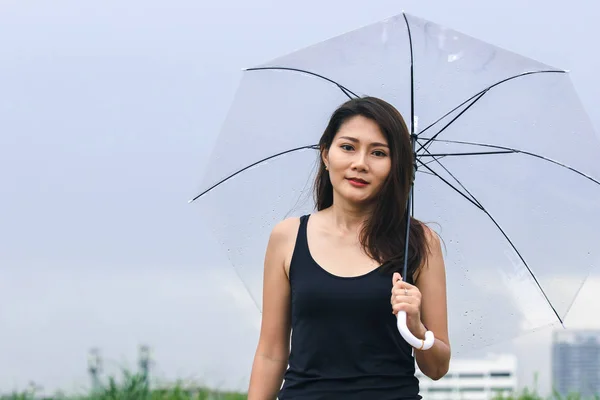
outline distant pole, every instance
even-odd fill
[[[150,350],[149,346],[143,345],[139,347],[139,366],[142,377],[144,383],[148,388],[149,384],[149,372],[151,360]]]
[[[99,350],[96,348],[94,348],[89,351],[88,358],[88,371],[90,375],[92,390],[93,393],[98,393],[101,389],[101,385],[100,381],[99,376],[102,371],[102,361]]]

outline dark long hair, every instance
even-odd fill
[[[413,176],[414,157],[410,137],[410,133],[402,116],[397,109],[383,100],[373,97],[362,97],[349,100],[334,111],[326,128],[319,142],[321,153],[330,147],[341,125],[350,118],[359,115],[372,120],[377,124],[389,143],[391,162],[391,170],[378,195],[373,211],[366,221],[360,234],[360,241],[368,255],[381,264],[384,272],[402,272],[406,237],[406,209]],[[408,266],[408,276],[403,278],[411,281],[415,273],[426,260],[428,250],[424,224],[411,217],[409,237]],[[314,192],[317,210],[322,210],[331,206],[333,202],[333,187],[321,156],[320,164],[315,181]]]

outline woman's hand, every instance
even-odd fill
[[[392,279],[393,284],[391,296],[391,302],[393,314],[397,315],[398,311],[405,311],[407,315],[407,326],[411,333],[418,338],[424,338],[426,332],[426,328],[421,321],[421,292],[417,287],[403,281],[401,275],[395,272]]]

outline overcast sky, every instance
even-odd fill
[[[260,314],[201,219],[196,206],[185,203],[196,193],[206,160],[239,82],[240,70],[325,39],[396,14],[404,10],[568,71],[597,131],[600,127],[600,115],[595,107],[600,91],[600,58],[591,43],[600,33],[596,19],[600,6],[588,1],[494,1],[484,2],[466,1],[372,1],[369,6],[355,0],[325,2],[310,0],[294,4],[264,0],[249,2],[226,0],[213,4],[185,1],[78,2],[58,0],[50,3],[8,0],[0,6],[0,154],[0,391],[22,388],[32,379],[50,391],[87,385],[86,354],[90,347],[100,347],[111,372],[119,363],[134,364],[138,344],[149,344],[154,351],[156,377],[167,379],[191,377],[216,385],[245,388],[257,339]],[[550,327],[506,345],[521,355],[521,379],[528,384],[534,371],[540,370],[542,390],[548,386]],[[600,328],[600,323],[588,317],[600,314],[598,298],[592,291],[600,289],[597,269],[582,290],[567,321],[574,326]],[[491,350],[504,351],[503,345]]]

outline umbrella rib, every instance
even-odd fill
[[[508,154],[513,154],[518,152],[514,151],[507,150],[505,151],[500,151],[478,152],[474,152],[452,153],[435,153],[421,154],[420,158],[421,157],[437,157],[458,156],[462,156],[485,155]]]
[[[504,230],[488,211],[483,207],[482,210],[490,219],[499,230],[509,243],[525,266],[552,310],[564,328],[564,323],[558,312],[552,303],[543,289],[537,278],[527,263],[524,258],[515,245]]]
[[[478,94],[470,104],[457,115],[453,118],[443,127],[431,138],[430,138],[423,144],[417,149],[417,153],[422,149],[427,146],[433,141],[445,130],[454,122],[475,104],[487,93],[487,90]],[[424,132],[423,130],[417,137]],[[468,100],[472,100],[472,98]]]
[[[431,174],[435,175],[437,177],[445,183],[451,188],[462,196],[472,204],[483,211],[483,207],[478,202],[476,199],[470,197],[464,193],[459,189],[447,180],[438,174],[437,172],[427,165],[427,163],[423,163],[421,160],[417,160],[420,164],[428,170],[429,170]]]
[[[308,149],[319,149],[319,145],[308,145],[286,150],[262,159],[251,164],[235,172],[224,178],[188,201],[189,204],[223,183],[237,175],[252,167],[269,160],[289,153],[301,150]]]
[[[474,201],[472,201],[463,193],[445,180],[429,167],[425,165],[424,166],[435,174],[446,183],[462,195],[469,200],[488,216],[493,223],[497,227],[521,260],[525,266],[544,297],[561,324],[564,326],[564,322],[543,289],[537,278],[513,242],[504,230],[495,219],[475,197],[466,188],[435,156],[434,158],[441,167],[456,180],[461,187],[472,197]]]
[[[350,99],[352,99],[352,95],[357,98],[360,97],[349,89],[333,80],[322,75],[309,71],[301,69],[288,67],[279,67],[273,66],[271,67],[254,67],[245,69],[245,71],[253,71],[276,70],[290,71],[297,72],[307,74],[322,79],[331,83],[335,85]]]
[[[438,157],[432,157],[434,161],[438,163],[458,184],[471,198],[473,200],[482,208],[484,207],[481,204],[468,190],[446,167],[445,165],[440,162]],[[433,153],[430,153],[428,149],[425,149],[426,152],[431,155]]]
[[[428,162],[422,162],[419,158],[419,160],[423,165],[427,165],[435,162],[439,159],[446,157],[442,155],[443,156],[440,156],[431,160],[427,161]]]
[[[600,185],[600,181],[585,173],[565,164],[542,155],[510,147],[490,144],[475,142],[454,140],[438,139],[433,139],[433,141],[448,143],[461,144],[504,150],[508,152],[522,154],[537,158],[554,164],[572,171],[593,182]]]
[[[491,85],[470,97],[448,112],[422,130],[419,134],[420,135],[432,127],[446,117],[470,101],[495,87],[514,79],[520,78],[526,76],[535,74],[550,73],[567,73],[567,71],[561,70],[540,70],[536,71],[530,71],[511,76],[503,79]]]
[[[436,176],[436,175],[430,172],[426,171],[418,170],[417,173],[420,173],[432,176]]]

